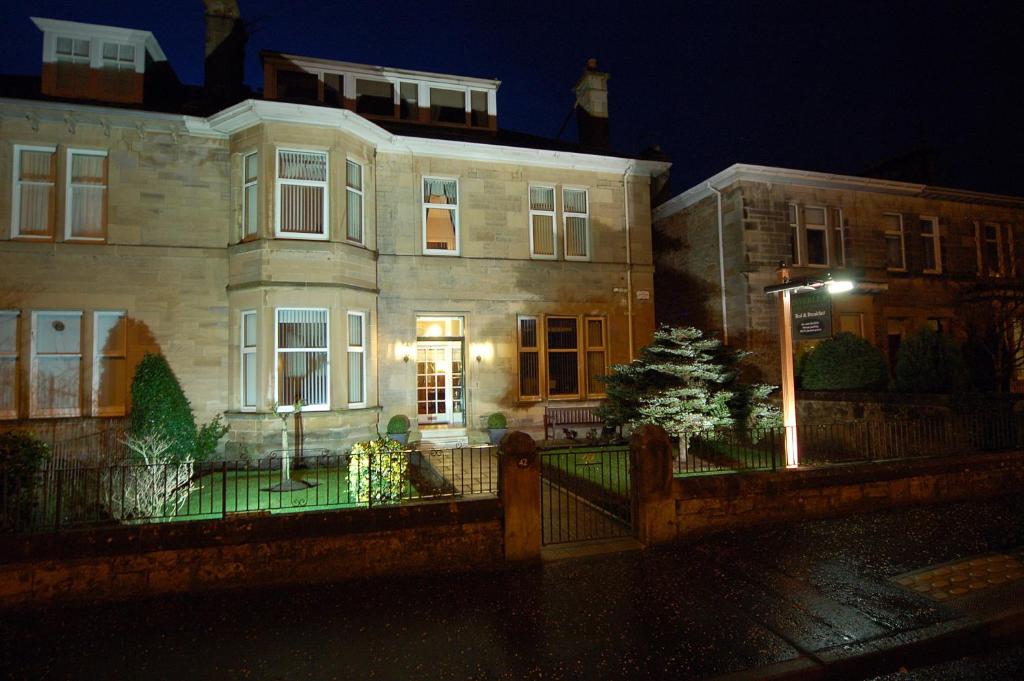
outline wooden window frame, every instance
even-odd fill
[[[827,206],[811,205],[800,206],[800,215],[802,219],[804,238],[805,242],[810,231],[821,232],[824,236],[824,244],[823,248],[825,256],[825,262],[821,263],[812,263],[810,260],[810,246],[808,242],[807,247],[807,254],[805,266],[812,268],[829,268],[832,264],[831,250],[832,242],[829,226],[829,215],[830,211]],[[807,220],[807,210],[818,210],[822,211],[823,219],[823,223],[813,223],[813,227]]]
[[[0,319],[8,319],[13,318],[14,326],[14,342],[13,351],[5,351],[0,348],[0,360],[7,361],[14,361],[13,380],[9,386],[0,386],[0,389],[6,389],[11,391],[12,407],[9,411],[0,411],[0,420],[6,420],[17,419],[18,415],[20,362],[19,361],[21,316],[19,310],[0,310]]]
[[[36,310],[31,312],[30,361],[30,373],[29,418],[78,417],[82,415],[82,347],[81,338],[83,330],[81,321],[84,317],[82,310]],[[78,361],[77,407],[72,409],[33,409],[37,385],[37,367],[40,356],[47,357],[76,357]],[[37,351],[37,332],[39,315],[63,315],[80,317],[78,353],[51,353],[41,356]]]
[[[927,234],[921,231],[920,235],[925,244],[925,249],[929,248],[927,241],[931,240],[931,250],[934,255],[935,268],[933,270],[922,266],[922,272],[928,274],[942,274],[942,269],[941,248],[938,217],[934,216],[919,216],[919,222],[928,222],[932,225],[932,230],[931,234]]]
[[[882,217],[897,217],[899,224],[898,230],[888,229],[888,226],[884,231],[884,236],[886,243],[886,269],[890,272],[907,272],[907,264],[905,242],[905,227],[903,214],[891,212],[885,212]],[[889,237],[897,236],[899,240],[901,259],[901,265],[898,267],[890,266],[888,262],[888,243]]]
[[[127,402],[129,397],[127,389],[125,393],[126,401],[120,408],[110,409],[101,409],[99,404],[100,372],[101,360],[105,358],[122,359],[127,363],[127,310],[96,310],[93,314],[93,350],[91,398],[92,414],[96,416],[106,417],[115,416],[123,416],[127,414],[128,406]],[[104,316],[116,316],[125,321],[121,330],[121,346],[122,352],[118,354],[101,354],[100,339],[97,332],[99,317]]]
[[[13,148],[12,201],[12,211],[11,234],[12,239],[31,241],[52,241],[55,234],[56,214],[57,178],[57,146],[39,145],[24,145],[16,144]],[[51,154],[51,160],[52,172],[50,185],[49,226],[47,234],[23,234],[19,233],[21,213],[21,186],[27,182],[20,179],[21,167],[21,153],[24,151],[47,153]],[[27,181],[28,184],[46,185],[46,182]]]
[[[607,376],[608,366],[608,351],[607,318],[596,316],[586,316],[583,318],[584,336],[583,366],[585,383],[585,390],[580,391],[586,395],[587,399],[597,399],[607,396],[605,391],[590,393],[589,353],[601,351],[603,358],[603,371],[602,376]],[[601,328],[601,346],[592,346],[589,331],[589,324],[594,321],[600,322]]]
[[[65,241],[81,243],[105,243],[107,239],[108,216],[109,176],[109,159],[107,150],[75,148],[68,148],[66,152],[64,217]],[[102,237],[76,236],[72,234],[72,224],[73,206],[72,196],[75,185],[72,178],[73,166],[73,159],[75,155],[103,157],[103,177],[104,181],[102,185],[79,183],[79,186],[92,187],[102,187],[103,192],[102,205]]]
[[[543,331],[543,315],[517,315],[516,320],[517,352],[517,369],[516,373],[517,383],[517,395],[520,402],[541,402],[544,398],[543,378],[545,374],[544,357],[542,350],[543,346],[541,335]],[[522,356],[526,353],[536,355],[537,377],[537,395],[522,395]],[[536,345],[526,347],[523,343],[522,320],[532,320],[535,324]]]
[[[566,401],[575,401],[604,398],[606,393],[589,393],[589,383],[587,359],[589,352],[603,351],[606,376],[609,364],[609,321],[607,316],[576,314],[517,314],[516,319],[517,361],[516,368],[516,393],[519,402]],[[577,392],[569,395],[551,395],[549,387],[549,359],[547,355],[551,352],[564,354],[575,353],[577,360]],[[575,319],[577,332],[577,344],[575,350],[563,349],[551,350],[547,343],[548,323],[552,319]],[[522,395],[522,385],[521,357],[525,353],[533,354],[537,357],[538,385],[538,395]],[[534,320],[536,324],[537,346],[524,346],[522,335],[522,320]],[[587,324],[591,321],[600,321],[602,326],[601,346],[590,345]]]

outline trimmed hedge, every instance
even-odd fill
[[[824,340],[806,355],[802,364],[801,376],[802,380],[801,387],[807,390],[866,390],[883,389],[888,386],[889,379],[888,368],[883,353],[867,341],[851,333],[841,333],[830,339]]]
[[[0,434],[0,496],[4,501],[4,506],[0,511],[0,529],[7,530],[15,529],[30,522],[37,499],[35,491],[40,482],[40,472],[44,464],[50,457],[50,447],[31,433],[15,431]]]
[[[191,407],[177,379],[164,356],[160,354],[147,353],[137,367],[131,387],[130,429],[137,438],[156,433],[171,443],[169,451],[177,459],[187,456],[196,456],[197,431]]]
[[[923,328],[905,338],[898,352],[894,372],[895,386],[898,391],[920,393],[947,393],[964,385],[966,371],[961,353],[951,339],[929,328]]]

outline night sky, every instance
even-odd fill
[[[548,137],[555,137],[572,104],[571,88],[589,56],[598,58],[600,69],[610,72],[611,129],[615,148],[629,153],[658,142],[673,160],[673,192],[684,190],[737,161],[857,175],[868,165],[924,145],[936,151],[937,184],[1024,196],[1024,48],[1020,39],[1024,10],[1020,2],[627,2],[356,2],[240,0],[243,16],[254,24],[249,44],[247,82],[261,86],[260,48],[342,60],[500,79],[499,126]],[[0,68],[5,73],[39,73],[41,34],[27,19],[32,15],[152,30],[183,82],[202,82],[203,10],[200,0],[129,3],[100,0],[37,0],[0,16],[5,43]],[[571,125],[562,136],[573,140],[576,129]]]

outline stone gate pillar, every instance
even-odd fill
[[[504,513],[504,543],[506,560],[517,562],[540,560],[541,546],[540,465],[535,442],[529,435],[520,431],[506,433],[500,444],[501,486],[501,497]]]
[[[672,455],[671,442],[664,428],[654,425],[644,425],[633,432],[630,443],[631,471],[634,487],[634,520],[638,540],[647,545],[674,541],[676,537],[677,523],[673,490]]]

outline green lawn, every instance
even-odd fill
[[[571,448],[542,451],[542,464],[556,468],[570,475],[590,482],[616,494],[629,497],[630,489],[629,460],[629,447],[619,447],[602,448]]]

